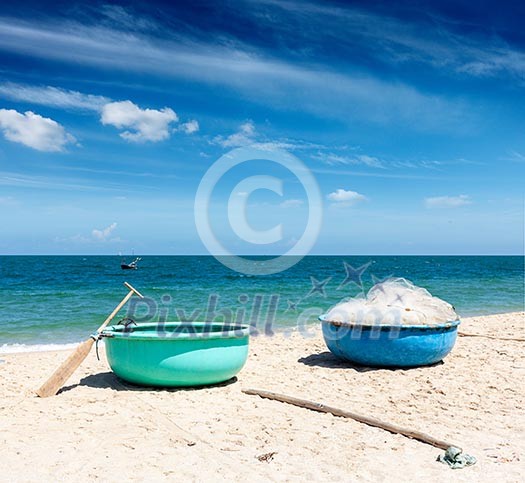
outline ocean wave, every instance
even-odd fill
[[[70,350],[76,348],[80,343],[49,344],[16,344],[6,344],[0,345],[0,354],[22,353],[31,352],[43,352],[47,351]]]

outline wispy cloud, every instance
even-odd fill
[[[343,155],[330,152],[325,153],[319,152],[311,157],[331,166],[350,165],[362,165],[375,168],[384,168],[386,163],[374,156],[370,156],[365,154]]]
[[[311,172],[318,174],[358,176],[359,177],[373,177],[399,179],[431,179],[437,181],[444,178],[438,176],[422,174],[420,168],[434,171],[446,165],[453,164],[477,164],[466,160],[444,161],[429,161],[425,160],[403,161],[396,159],[387,160],[373,155],[357,152],[361,148],[347,145],[327,145],[289,138],[282,138],[272,139],[260,132],[252,121],[246,121],[233,134],[216,136],[211,140],[211,144],[217,144],[227,148],[249,145],[253,145],[262,150],[269,150],[282,149],[291,151],[302,157],[301,152],[314,150],[314,154],[309,154],[303,161],[310,159],[320,162],[329,167],[310,166]],[[350,166],[375,169],[364,171],[353,171],[343,169]]]
[[[300,199],[289,199],[284,201],[278,205],[282,208],[296,208],[302,206],[304,203],[304,201]]]
[[[375,178],[398,179],[429,180],[440,181],[448,179],[448,177],[423,174],[414,174],[401,171],[402,172],[393,172],[385,170],[365,171],[359,171],[330,168],[324,168],[314,167],[309,170],[316,174],[320,174],[342,176],[370,177]]]
[[[92,230],[92,238],[98,241],[107,241],[117,227],[117,223],[113,222],[108,226],[102,229],[96,229],[96,228]]]
[[[285,0],[263,0],[251,3],[252,8],[247,11],[258,18],[260,23],[270,23],[274,30],[289,30],[291,25],[296,30],[298,24],[302,26],[301,33],[312,49],[326,41],[336,41],[341,48],[355,49],[360,48],[364,55],[371,56],[385,64],[403,64],[412,63],[425,64],[440,70],[440,74],[458,73],[477,77],[498,76],[502,75],[516,77],[523,80],[525,76],[525,52],[510,45],[491,31],[480,32],[467,36],[456,31],[451,24],[444,21],[430,11],[416,22],[387,15],[375,13],[353,5],[337,6],[332,4]],[[280,23],[274,20],[280,16],[276,13],[270,18],[264,10],[269,6],[281,12]]]
[[[461,101],[423,93],[399,81],[390,82],[365,74],[353,74],[333,70],[327,65],[315,65],[271,57],[257,49],[238,42],[226,46],[201,43],[182,38],[177,41],[163,40],[135,32],[124,32],[100,26],[88,26],[76,23],[27,23],[9,18],[0,18],[0,49],[35,57],[109,69],[153,73],[227,87],[236,91],[245,98],[281,109],[300,106],[301,111],[349,121],[357,118],[375,122],[408,122],[416,128],[432,127],[442,129],[450,129],[466,116],[468,111]]]
[[[338,148],[341,149],[347,149],[347,146],[342,146],[338,147],[332,145],[328,146],[320,143],[316,143],[306,140],[283,137],[276,139],[262,138],[260,134],[256,143],[257,147],[261,149],[282,149],[294,151],[301,151],[317,149],[321,150],[334,149]]]
[[[217,144],[227,148],[249,145],[253,145],[262,150],[269,150],[282,149],[294,152],[301,158],[307,154],[303,161],[310,159],[321,162],[326,168],[314,165],[310,165],[311,172],[318,174],[358,176],[359,177],[373,177],[399,179],[429,179],[437,181],[445,178],[434,175],[422,174],[421,169],[437,171],[442,171],[445,166],[459,164],[481,164],[476,162],[462,159],[442,161],[434,160],[412,160],[386,159],[373,155],[358,152],[362,149],[356,146],[313,143],[299,139],[287,138],[281,138],[273,139],[259,131],[253,121],[249,121],[242,124],[237,131],[232,134],[215,136],[211,141],[212,144]],[[355,171],[343,170],[349,166],[374,169],[363,171]],[[313,150],[313,154],[308,153]]]
[[[0,96],[11,100],[65,109],[93,111],[98,111],[111,100],[107,97],[82,93],[77,91],[68,90],[51,86],[36,86],[12,83],[11,82],[0,84]]]
[[[57,152],[63,151],[67,145],[75,142],[75,139],[71,134],[67,133],[63,126],[51,119],[43,117],[30,111],[23,113],[13,110],[0,109],[0,129],[7,140],[25,145],[39,151]]]
[[[12,206],[17,204],[17,200],[14,197],[10,196],[0,196],[0,206]]]
[[[129,189],[129,185],[120,185],[109,181],[105,181],[103,186],[101,183],[93,184],[86,184],[84,180],[76,178],[40,176],[30,175],[21,173],[0,171],[0,186],[10,186],[36,189],[74,191],[124,191]]]
[[[167,139],[170,135],[170,123],[178,121],[178,115],[171,109],[166,107],[160,110],[150,109],[142,109],[129,100],[127,101],[115,102],[104,105],[102,109],[101,120],[102,124],[107,125],[111,125],[119,129],[126,129],[120,133],[121,137],[129,141],[136,142],[141,142],[150,141],[155,142]]]
[[[375,168],[381,168],[384,172],[382,173],[376,170],[375,172],[362,173],[363,176],[376,176],[412,178],[427,178],[427,176],[415,175],[412,173],[417,172],[421,173],[421,167],[426,171],[443,172],[449,167],[461,165],[484,165],[484,163],[461,158],[456,159],[436,160],[420,159],[416,158],[410,159],[401,159],[394,157],[385,158],[359,152],[362,148],[356,147],[341,146],[338,153],[331,152],[330,147],[319,147],[317,152],[310,157],[330,167],[357,166]],[[316,172],[328,174],[337,172],[334,170],[330,171],[314,168]],[[387,170],[392,171],[396,169],[397,173],[391,175],[386,172]],[[359,174],[355,172],[347,172],[347,174]],[[406,174],[400,174],[403,170]]]
[[[180,178],[180,176],[172,173],[163,173],[148,171],[134,171],[130,169],[123,170],[115,169],[103,169],[83,166],[61,165],[60,169],[64,171],[69,171],[94,174],[107,175],[113,178],[117,177],[120,179],[124,177],[135,178],[141,178],[145,179],[149,178],[176,179]]]
[[[249,145],[254,143],[256,139],[257,135],[254,123],[250,120],[240,125],[238,131],[230,135],[226,136],[219,135],[213,138],[213,143],[218,144],[226,148],[231,148]]]
[[[136,16],[130,8],[131,7],[125,8],[119,5],[115,5],[105,4],[107,5],[102,5],[98,11],[102,16],[103,23],[132,31],[158,31],[158,26],[155,22],[144,16]]]
[[[252,120],[247,120],[239,125],[236,131],[228,135],[217,135],[209,142],[228,148],[250,145],[253,145],[262,150],[276,150],[303,151],[315,149],[322,151],[330,149],[336,149],[347,150],[348,146],[329,146],[322,144],[304,140],[284,137],[273,138],[260,131]]]
[[[525,163],[525,155],[520,152],[513,150],[509,150],[509,155],[504,158],[506,160],[521,163]]]
[[[111,243],[117,243],[125,241],[118,237],[112,236],[117,227],[117,223],[113,222],[107,227],[100,229],[95,228],[92,230],[90,235],[86,235],[78,233],[75,235],[67,237],[54,237],[54,243],[66,244],[70,243],[87,245]]]
[[[463,194],[456,196],[443,196],[431,197],[425,198],[424,203],[427,208],[454,208],[463,206],[471,204],[472,202],[469,196]]]

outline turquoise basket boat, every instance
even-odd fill
[[[357,364],[374,367],[413,367],[429,365],[439,362],[451,352],[457,338],[457,328],[460,321],[447,322],[439,325],[355,325],[343,324],[326,320],[325,316],[321,316],[323,337],[328,348],[336,356]]]
[[[181,386],[198,386],[218,383],[229,380],[241,370],[247,360],[249,339],[249,326],[230,324],[207,323],[203,322],[183,323],[178,322],[161,324],[153,323],[141,324],[133,327],[120,325],[109,327],[102,332],[108,362],[114,373],[123,380],[139,385],[168,387]]]

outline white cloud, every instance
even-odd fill
[[[290,199],[283,201],[279,206],[282,208],[295,208],[303,205],[304,201],[300,199]]]
[[[109,98],[102,96],[83,93],[51,86],[34,86],[7,82],[0,85],[0,97],[12,100],[72,110],[80,110],[102,112],[102,124],[109,124],[121,128],[131,128],[136,132],[125,132],[120,135],[126,139],[136,141],[157,141],[169,137],[169,132],[163,124],[169,125],[169,123],[178,121],[178,117],[174,111],[168,108],[157,110],[148,109],[142,110],[130,101],[114,102]],[[180,125],[177,130],[188,134],[192,134],[199,131],[200,127],[197,120],[190,120]]]
[[[366,196],[354,191],[341,189],[337,189],[336,191],[331,193],[327,195],[327,199],[332,202],[336,204],[343,204],[347,206],[355,204],[359,202],[367,200]]]
[[[19,143],[40,151],[56,152],[64,150],[66,145],[75,142],[75,138],[65,131],[64,127],[52,119],[43,117],[30,111],[24,113],[20,113],[15,110],[0,109],[0,127],[6,139]]]
[[[424,202],[427,208],[453,208],[467,205],[472,203],[468,195],[461,195],[457,196],[445,196],[431,197],[425,198]]]
[[[67,109],[91,110],[98,111],[106,104],[112,100],[102,96],[81,93],[77,91],[67,90],[50,86],[33,86],[11,83],[4,83],[0,85],[0,96],[8,99],[42,105]]]
[[[92,236],[95,240],[102,241],[107,241],[108,239],[116,228],[117,227],[117,223],[115,222],[113,223],[107,227],[100,230],[96,229],[92,229]]]
[[[136,142],[141,142],[150,141],[155,142],[167,139],[170,135],[169,124],[178,121],[178,115],[171,109],[166,107],[160,110],[150,109],[142,109],[130,101],[126,101],[114,102],[106,104],[102,109],[101,122],[105,125],[111,125],[119,129],[127,129],[120,133],[121,137],[129,141]]]
[[[250,120],[241,125],[236,133],[230,135],[226,137],[220,136],[216,136],[213,141],[214,143],[219,144],[224,147],[232,148],[237,147],[249,145],[253,144],[257,135],[255,127],[253,122]]]
[[[189,121],[182,124],[180,129],[187,134],[192,134],[199,131],[200,127],[198,121],[194,120]]]

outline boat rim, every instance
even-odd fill
[[[324,323],[336,326],[364,328],[372,328],[384,330],[391,329],[412,329],[423,330],[446,329],[458,327],[461,322],[460,319],[453,321],[449,321],[438,324],[419,324],[415,325],[407,324],[368,324],[331,321],[326,319],[326,313],[318,317],[318,320]]]
[[[187,322],[176,321],[160,323],[158,322],[148,323],[142,323],[132,327],[130,331],[126,331],[125,325],[115,325],[107,327],[101,332],[101,337],[124,339],[170,341],[176,340],[217,339],[242,338],[250,336],[250,326],[245,324],[210,322]],[[178,326],[199,328],[202,327],[218,327],[218,330],[214,330],[199,332],[192,332],[191,329],[178,332],[169,331],[162,334],[162,329],[166,329],[173,328]],[[155,332],[143,333],[149,329],[155,329]]]

